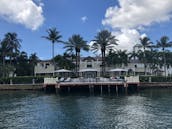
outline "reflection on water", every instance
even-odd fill
[[[60,96],[53,94],[46,94],[39,92],[34,92],[12,91],[13,92],[1,91],[0,94],[0,128],[27,129],[37,128],[44,129],[172,129],[172,100],[171,102],[172,95],[172,89],[155,89],[153,90],[147,90],[143,91],[138,94],[127,96],[122,95],[120,96],[82,96],[70,95]]]

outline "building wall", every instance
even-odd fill
[[[101,70],[101,66],[102,62],[100,58],[94,57],[81,57],[80,64],[80,69],[78,70],[87,69],[95,69],[99,72],[97,72],[97,76],[100,76]],[[40,61],[40,63],[39,61],[35,67],[35,75],[44,75],[53,74],[53,73],[55,69],[54,65],[50,62],[52,61]],[[112,67],[106,67],[106,71],[109,71],[111,69],[119,68],[131,70],[136,73],[139,74],[144,74],[144,64],[142,63],[134,62],[130,62],[132,63],[128,63],[127,66],[121,65],[121,67],[116,67],[110,66]],[[154,73],[150,67],[150,64],[147,64],[146,72],[152,74],[157,75],[157,73]],[[170,66],[170,68],[165,71],[167,71],[166,75],[172,74],[172,69]],[[162,75],[164,75],[164,67],[160,68],[157,66],[161,72],[159,73]]]
[[[97,69],[99,71],[101,70],[101,66],[100,68],[101,64],[101,61],[98,60],[94,61],[95,60],[87,61],[88,60],[82,61],[81,59],[80,64],[80,70],[83,69],[91,68],[92,69]],[[91,66],[91,67],[90,68],[90,66]]]
[[[34,69],[35,75],[42,74],[52,74],[54,72],[55,68],[53,64],[49,61],[40,61],[42,62],[38,62]]]

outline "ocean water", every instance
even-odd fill
[[[172,129],[172,89],[149,89],[138,92],[140,93],[129,95],[102,95],[104,96],[96,95],[98,96],[90,95],[76,95],[68,94],[64,95],[48,94],[42,92],[24,91],[0,91],[0,129]]]

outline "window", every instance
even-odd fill
[[[46,63],[45,68],[46,70],[50,64],[48,63]]]
[[[91,61],[87,61],[87,68],[92,68],[92,62]]]
[[[87,68],[92,68],[92,65],[88,64],[87,63]]]

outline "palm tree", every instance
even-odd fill
[[[5,73],[6,73],[5,69],[6,63],[6,58],[9,52],[9,50],[8,43],[3,41],[1,41],[0,47],[0,51],[2,62],[2,67],[3,71],[2,72],[2,76],[5,77]]]
[[[19,50],[21,46],[20,43],[21,43],[21,39],[18,39],[17,34],[16,33],[12,33],[8,32],[10,33],[5,34],[5,36],[2,42],[6,43],[4,45],[6,44],[6,49],[8,49],[8,52],[7,53],[10,58],[10,63],[11,65],[12,57],[15,57],[13,56],[17,54],[15,53],[19,53]]]
[[[63,48],[65,48],[67,53],[70,52],[68,53],[73,53],[73,51],[75,51],[76,61],[76,73],[78,72],[79,68],[80,54],[81,49],[86,50],[84,51],[88,51],[89,50],[89,46],[88,46],[86,41],[79,35],[75,35],[77,34],[73,35],[71,35],[73,36],[69,38],[68,42],[65,43],[65,47]]]
[[[54,46],[55,42],[60,43],[60,42],[63,43],[63,41],[59,40],[63,37],[59,34],[61,33],[55,29],[57,28],[51,28],[47,30],[48,36],[44,36],[42,37],[48,40],[52,43],[52,54],[53,64],[55,64],[54,59]]]
[[[125,67],[128,63],[128,55],[126,50],[122,50],[124,51],[120,50],[118,51],[117,51],[119,63],[120,66],[125,65]]]
[[[92,41],[94,42],[91,48],[92,50],[92,51],[96,52],[100,50],[101,51],[102,61],[102,74],[104,77],[105,73],[105,59],[106,51],[111,48],[112,48],[113,45],[117,45],[117,41],[119,41],[115,38],[116,37],[112,35],[111,32],[110,32],[107,30],[103,30],[97,33],[99,34],[96,35],[94,40]]]
[[[162,36],[158,42],[157,40],[157,46],[158,48],[162,48],[163,55],[164,67],[165,77],[166,75],[166,61],[165,52],[165,48],[171,47],[172,46],[172,42],[168,40],[170,39],[166,36]]]
[[[146,63],[146,59],[145,52],[146,48],[150,48],[150,47],[152,43],[148,37],[142,37],[144,38],[140,38],[141,47],[143,48],[143,58],[144,68],[144,72],[146,76],[146,66],[147,68]]]

